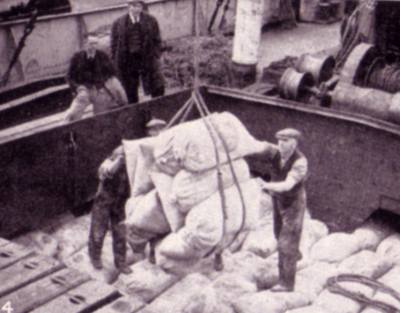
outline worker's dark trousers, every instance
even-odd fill
[[[295,284],[296,264],[301,255],[299,247],[306,205],[306,195],[304,190],[300,190],[298,194],[293,199],[285,199],[274,197],[274,208],[273,212],[274,222],[274,233],[278,243],[278,252],[279,260],[278,262],[280,283],[293,290]]]
[[[117,268],[121,268],[125,265],[126,257],[126,234],[124,225],[121,222],[125,220],[125,203],[129,195],[129,182],[124,164],[114,175],[113,177],[100,182],[92,210],[91,225],[89,239],[89,254],[92,260],[100,260],[103,243],[107,230],[111,226],[113,245],[114,261]]]

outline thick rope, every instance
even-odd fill
[[[193,99],[200,114],[203,122],[205,125],[210,135],[210,137],[213,143],[214,151],[216,159],[217,176],[218,184],[218,190],[220,195],[222,211],[223,215],[222,224],[222,234],[220,242],[222,242],[225,235],[225,221],[227,218],[226,205],[226,201],[225,192],[223,186],[221,169],[221,165],[219,152],[217,146],[217,139],[215,136],[216,131],[211,123],[212,118],[208,119],[205,111],[202,107],[196,96],[196,90],[193,93]],[[208,255],[218,249],[214,248],[208,254]]]
[[[327,288],[330,292],[341,295],[356,301],[362,304],[380,309],[384,312],[391,313],[399,313],[400,311],[395,307],[387,303],[380,301],[374,300],[369,298],[364,295],[357,292],[350,291],[339,285],[340,282],[355,282],[372,288],[376,291],[379,291],[388,294],[400,302],[400,294],[395,290],[377,281],[364,276],[352,274],[343,274],[341,275],[335,276],[328,279]]]
[[[167,129],[171,128],[180,117],[185,115],[186,110],[188,110],[192,108],[193,103],[193,99],[191,97],[190,99],[186,101],[186,102],[175,114],[171,119],[167,125],[166,128]]]
[[[217,126],[213,125],[214,128],[219,137],[220,140],[223,146],[224,151],[227,157],[229,167],[233,177],[234,183],[238,191],[241,203],[242,209],[242,217],[241,224],[238,230],[235,234],[232,240],[222,249],[225,249],[231,246],[233,242],[237,239],[239,235],[242,231],[245,225],[246,221],[246,214],[247,210],[242,190],[234,168],[232,160],[226,143],[219,131]],[[211,114],[204,100],[199,92],[195,91],[196,98],[197,98],[200,104],[204,109],[206,114],[209,115]]]

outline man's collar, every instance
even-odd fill
[[[297,149],[297,148],[293,150],[293,152],[285,156],[284,157],[281,153],[281,165],[284,166],[287,162],[295,153]]]
[[[93,54],[90,54],[86,51],[85,50],[86,56],[89,60],[90,59],[94,59],[96,55],[97,51],[95,50]]]
[[[137,15],[136,18],[132,15],[129,13],[128,14],[128,15],[130,19],[132,22],[133,23],[140,22],[141,17],[139,13],[138,17]]]

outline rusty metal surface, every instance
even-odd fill
[[[295,127],[304,132],[306,138],[302,146],[309,159],[311,175],[307,185],[310,209],[314,217],[322,219],[334,230],[349,229],[361,222],[375,210],[381,208],[400,213],[400,198],[398,194],[400,179],[400,161],[397,154],[400,149],[400,126],[359,115],[306,106],[293,102],[264,97],[227,89],[210,87],[208,92],[202,90],[211,111],[229,111],[235,114],[257,138],[272,140],[274,132],[283,127]],[[189,90],[79,121],[69,125],[54,124],[44,125],[37,134],[34,130],[18,134],[0,144],[0,223],[1,235],[9,236],[25,229],[39,227],[43,218],[60,213],[82,204],[93,196],[97,183],[97,168],[102,161],[119,143],[121,138],[136,138],[143,135],[143,124],[149,110],[155,117],[169,120],[190,95]],[[257,167],[257,161],[252,165]]]

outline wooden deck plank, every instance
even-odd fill
[[[15,243],[9,242],[7,242],[7,243],[1,246],[0,247],[0,270],[10,266],[15,263],[35,253],[32,250]]]
[[[31,313],[47,313],[51,312],[64,313],[75,313],[90,312],[111,302],[121,296],[117,289],[109,285],[92,280],[85,283],[71,290],[55,299],[32,311]]]
[[[70,290],[90,280],[88,275],[78,272],[77,270],[65,268],[46,277],[32,283],[12,293],[0,298],[0,308],[8,302],[13,306],[13,313],[22,313],[29,312],[52,300]],[[54,311],[47,311],[48,313],[53,312],[60,312],[60,308]]]
[[[0,298],[12,292],[29,284],[34,281],[44,277],[61,269],[65,266],[58,261],[49,257],[35,255],[19,261],[3,270],[0,271]]]
[[[145,302],[138,297],[132,296],[124,296],[96,311],[94,312],[97,313],[133,313],[137,312],[143,308],[145,307]]]

